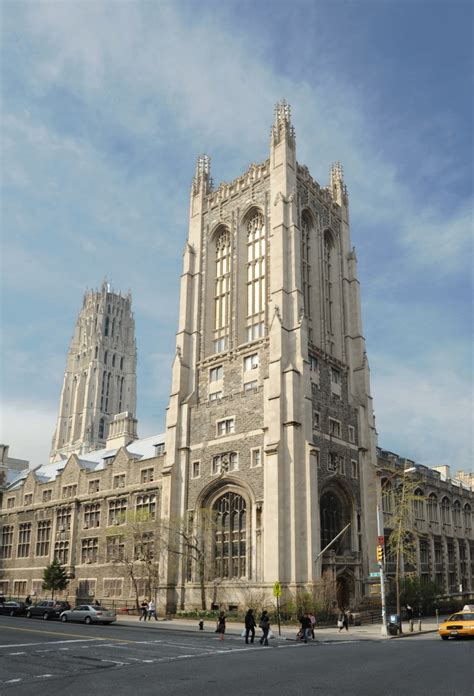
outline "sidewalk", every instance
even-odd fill
[[[315,630],[316,640],[326,641],[371,640],[385,640],[437,632],[436,620],[432,617],[422,621],[422,630],[418,631],[418,621],[414,625],[414,633],[409,633],[409,623],[404,622],[403,627],[404,632],[399,636],[388,636],[382,635],[382,624],[369,624],[361,626],[351,626],[348,631],[341,631],[336,627],[322,627]],[[214,633],[216,625],[215,620],[211,619],[204,620],[204,631],[199,631],[198,619],[162,619],[142,622],[135,616],[119,615],[115,625],[128,625],[133,624],[145,626],[150,629],[156,628],[197,633]],[[299,623],[292,626],[285,625],[281,627],[281,636],[278,635],[278,627],[276,623],[271,625],[275,638],[279,640],[296,640],[296,635],[299,629]],[[227,620],[226,627],[226,635],[239,636],[243,629],[243,622],[235,622]],[[260,635],[261,631],[257,627],[256,636]]]

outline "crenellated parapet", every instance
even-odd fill
[[[260,164],[256,163],[252,163],[249,168],[244,174],[230,182],[221,182],[218,188],[209,195],[208,200],[209,208],[213,208],[239,195],[264,180],[269,176],[269,160]]]

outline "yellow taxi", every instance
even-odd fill
[[[453,614],[444,622],[440,625],[438,631],[440,636],[443,640],[447,640],[451,637],[455,638],[460,637],[474,637],[474,606],[470,605],[467,605],[460,611]]]

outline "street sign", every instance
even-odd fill
[[[276,597],[280,597],[282,592],[281,591],[281,586],[279,582],[278,581],[274,583],[273,588],[273,595]]]
[[[378,536],[378,545],[383,546],[384,544],[385,539],[384,536]]]
[[[376,572],[370,572],[370,577],[375,578],[377,578],[381,576],[380,570]]]

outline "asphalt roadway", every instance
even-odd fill
[[[273,639],[269,647],[246,645],[238,635],[227,635],[222,643],[213,631],[171,630],[155,625],[134,623],[105,626],[74,624],[1,616],[0,621],[0,696],[54,695],[81,696],[98,694],[120,696],[164,696],[231,696],[244,694],[254,696],[346,695],[375,696],[474,696],[474,641],[441,641],[435,633],[394,640],[357,639],[345,640],[320,637],[306,645],[292,640]]]

